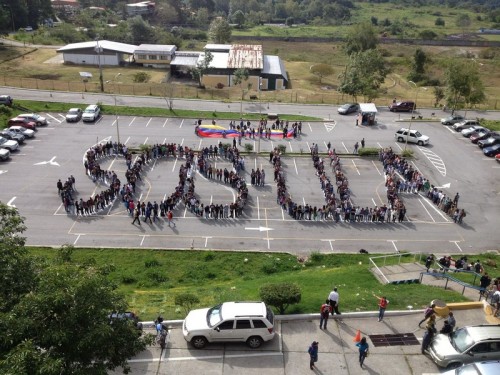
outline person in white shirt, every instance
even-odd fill
[[[339,294],[336,287],[330,293],[328,298],[331,306],[332,307],[332,311],[331,313],[333,317],[334,313],[339,315],[342,313],[340,313],[338,308],[339,300]]]

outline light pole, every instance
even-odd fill
[[[262,77],[259,77],[259,119],[258,134],[259,138],[258,139],[258,144],[257,153],[259,156],[260,152],[261,132],[261,127],[262,111],[261,104],[262,106],[261,97],[262,81]]]
[[[96,40],[96,45],[95,49],[97,53],[98,57],[99,77],[100,84],[100,88],[101,92],[104,92],[104,85],[102,68],[101,61],[101,57],[102,49],[99,44],[99,37],[97,37]]]
[[[114,86],[113,89],[114,106],[115,118],[117,135],[117,143],[120,144],[119,124],[119,118],[117,112],[117,104],[116,91]],[[121,74],[122,73],[117,73],[113,79],[113,80],[106,81],[107,84],[111,82],[115,83],[114,82]]]
[[[418,96],[419,92],[419,88],[416,83],[412,81],[407,81],[410,83],[415,86],[416,92],[415,101],[413,106],[412,107],[410,121],[408,131],[406,137],[405,147],[404,150],[406,151],[407,146],[408,144],[408,137],[410,136],[411,126],[412,128],[412,123],[414,116],[414,111],[417,105]],[[425,87],[419,87],[425,90],[427,90],[427,88]]]

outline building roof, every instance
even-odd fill
[[[115,42],[104,40],[95,41],[76,43],[69,44],[58,49],[57,52],[66,52],[92,48],[92,50],[96,48],[98,43],[101,49],[129,54],[133,54],[138,47],[138,46],[127,44]]]
[[[200,52],[176,52],[171,62],[170,61],[170,65],[177,66],[187,66],[196,67],[197,65],[200,54],[203,54]]]
[[[230,50],[232,46],[228,44],[206,44],[204,48],[205,50],[212,51],[228,51]]]
[[[360,111],[363,113],[377,113],[377,111],[376,107],[374,103],[360,103],[359,105],[360,107]]]
[[[288,82],[288,77],[283,63],[279,56],[268,55],[264,55],[263,58],[263,65],[262,74],[279,75],[283,76]]]
[[[153,52],[156,54],[159,54],[170,55],[175,52],[175,51],[177,47],[174,45],[166,45],[146,44],[142,44],[138,46],[134,52],[136,54],[145,54]]]
[[[263,51],[261,45],[246,45],[236,44],[231,46],[229,53],[227,64],[227,67],[236,69],[240,68],[253,69],[263,69]]]
[[[210,68],[221,69],[227,69],[228,67],[228,61],[229,53],[223,52],[212,52],[211,51],[213,58],[209,65]],[[199,57],[199,62],[202,62],[206,54],[202,53],[201,53]]]

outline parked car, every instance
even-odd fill
[[[496,133],[491,133],[489,137],[485,139],[481,140],[478,141],[478,146],[481,148],[488,147],[498,143],[500,143],[500,134]]]
[[[26,138],[33,138],[35,134],[35,133],[33,130],[24,128],[25,127],[19,126],[11,126],[8,130],[22,135]]]
[[[109,315],[110,323],[112,324],[114,320],[126,320],[131,322],[138,331],[142,331],[143,327],[142,323],[139,320],[139,318],[135,313],[131,312],[126,312],[120,313],[114,312]]]
[[[23,118],[20,118],[16,117],[11,119],[8,121],[8,126],[22,126],[22,127],[36,131],[36,125],[35,123]]]
[[[9,159],[10,157],[10,152],[9,150],[4,148],[0,148],[0,160],[5,161]]]
[[[189,342],[196,348],[200,349],[204,347],[210,342],[246,342],[249,347],[254,348],[260,347],[263,342],[271,340],[275,336],[274,325],[274,315],[271,309],[263,302],[226,302],[213,307],[195,310],[191,310],[185,319],[182,327],[184,339]]]
[[[12,152],[13,151],[17,150],[19,147],[19,145],[17,141],[9,140],[5,138],[1,137],[0,138],[0,148],[5,148]]]
[[[24,118],[36,124],[36,126],[43,126],[48,125],[48,122],[46,118],[37,114],[33,113],[28,113],[30,114],[21,114],[16,117],[20,118]]]
[[[492,132],[487,129],[485,130],[477,131],[470,135],[469,139],[470,139],[472,143],[478,143],[479,140],[485,139],[489,137],[491,133]]]
[[[457,132],[469,128],[473,126],[478,126],[480,125],[479,121],[475,120],[464,120],[453,125],[453,129],[457,131]]]
[[[465,365],[458,368],[441,373],[441,375],[495,375],[500,374],[500,361],[483,361],[481,362],[477,362]]]
[[[469,363],[482,360],[500,360],[500,325],[480,325],[478,326],[469,326],[461,328],[450,334],[437,334],[429,346],[429,353],[434,362],[441,367],[455,368],[463,365]]]
[[[416,106],[414,102],[412,101],[402,101],[393,103],[389,106],[389,110],[393,112],[410,112],[416,110]]]
[[[21,134],[19,134],[13,131],[8,129],[5,129],[0,132],[0,136],[1,136],[9,140],[13,140],[18,142],[19,144],[23,144],[25,140],[25,136]]]
[[[472,126],[472,127],[462,130],[461,133],[464,137],[469,138],[473,133],[485,130],[487,130],[487,129],[481,126]]]
[[[488,147],[484,147],[483,150],[484,155],[492,157],[497,156],[499,153],[500,155],[500,143],[498,143],[496,144]]]
[[[360,108],[358,103],[349,103],[343,105],[338,108],[338,113],[342,115],[346,115],[352,113],[358,113]]]
[[[2,104],[8,106],[12,106],[13,104],[13,100],[11,96],[7,95],[0,95],[0,104]]]
[[[500,153],[495,156],[495,160],[500,163]]]
[[[430,138],[427,136],[421,134],[418,130],[413,130],[415,129],[410,130],[405,128],[402,128],[396,132],[395,135],[395,139],[399,142],[405,142],[417,144],[421,146],[423,145],[427,145],[429,142]]]
[[[96,121],[99,117],[100,113],[100,109],[98,105],[89,105],[84,111],[82,115],[82,118],[84,122],[92,122]]]
[[[456,114],[441,119],[441,124],[444,125],[453,125],[459,122],[461,122],[465,120],[465,119],[463,116]]]
[[[69,122],[79,122],[82,117],[82,110],[79,108],[71,108],[67,113],[65,117],[66,121]]]

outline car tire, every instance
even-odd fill
[[[398,137],[397,141],[398,139],[398,142],[402,142],[400,143],[404,142],[404,139],[402,137]]]
[[[207,343],[208,342],[206,338],[202,336],[196,336],[191,340],[191,344],[197,349],[201,349],[205,347]]]
[[[416,143],[420,146],[423,146],[423,142],[422,141],[418,141],[418,143]]]
[[[263,341],[261,337],[257,336],[250,336],[252,337],[248,338],[246,342],[249,347],[253,349],[259,348],[262,345]]]
[[[449,363],[446,367],[447,370],[450,370],[458,368],[462,366],[462,363],[458,362],[451,362],[453,363]]]

